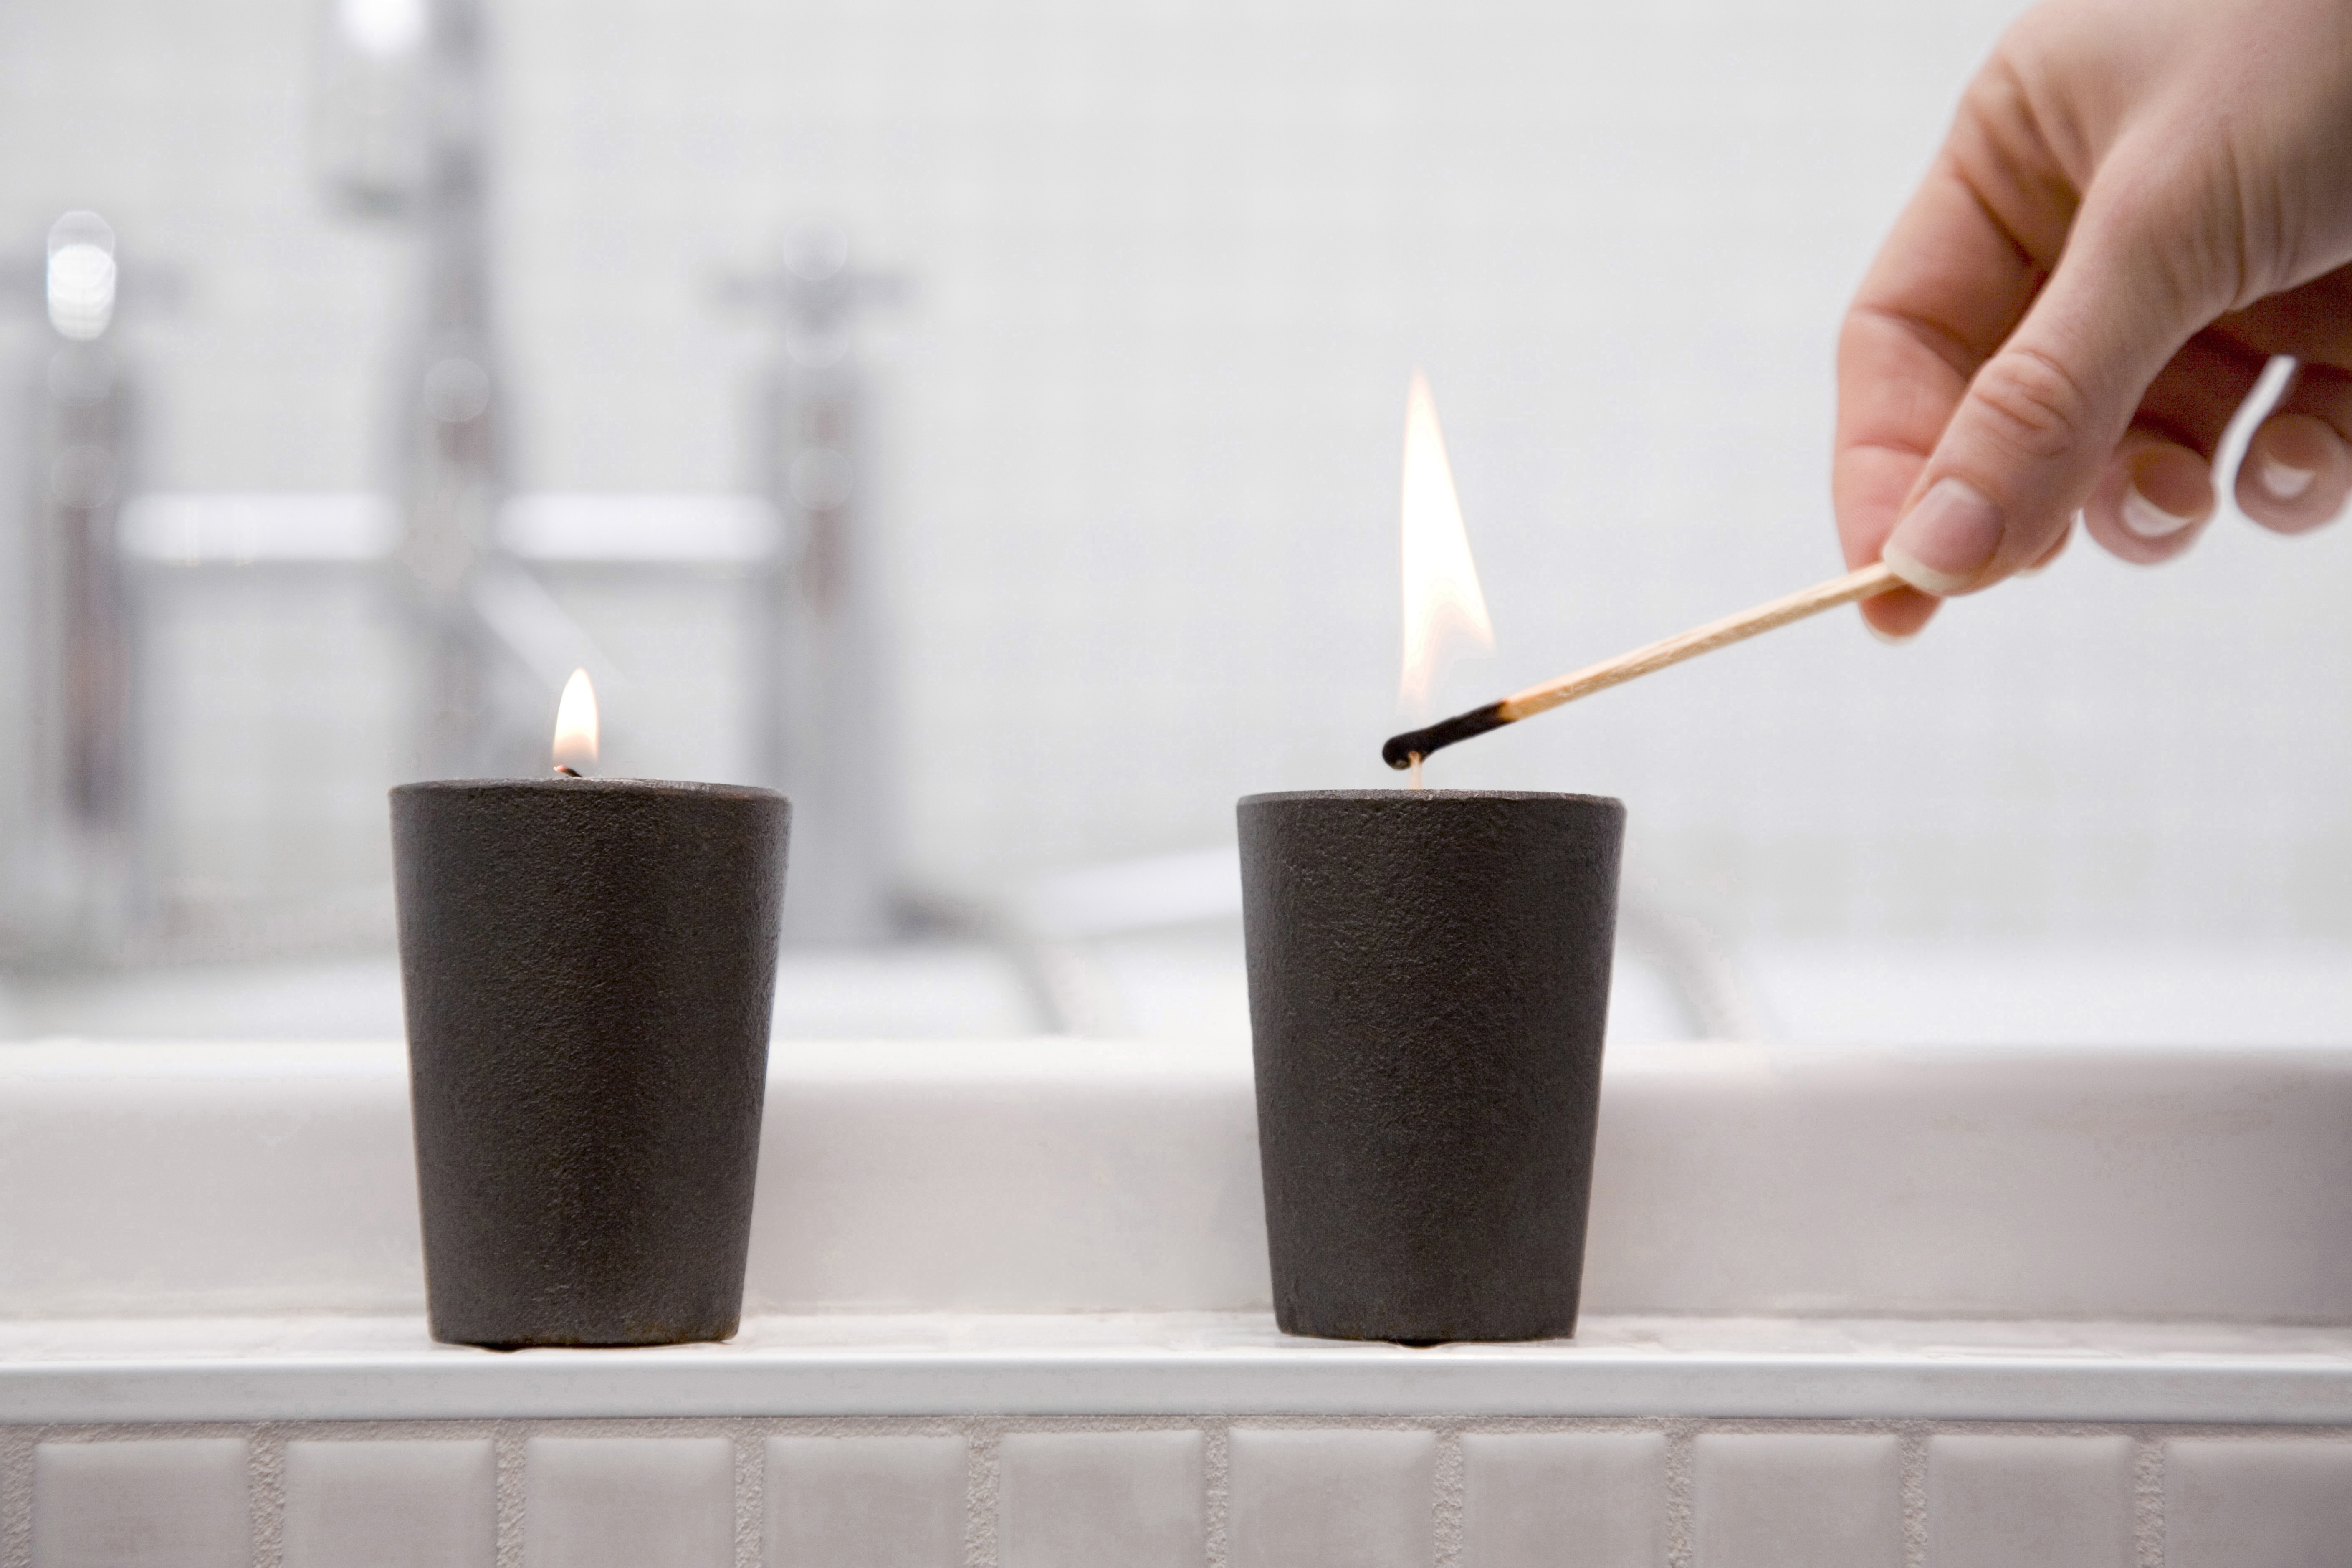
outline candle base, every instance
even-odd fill
[[[1261,1157],[1276,1320],[1286,1333],[1412,1344],[1569,1337],[1576,1323],[1613,939],[1623,807],[1612,799],[1563,795],[1391,790],[1255,795],[1238,805]]]
[[[436,1340],[487,1347],[651,1345],[730,1338],[739,1325],[771,1019],[790,804],[772,790],[607,780],[550,779],[415,784],[392,792],[394,860],[430,1325]]]

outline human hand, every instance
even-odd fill
[[[1833,489],[1842,545],[1852,567],[1884,559],[1912,586],[1865,601],[1863,613],[1880,632],[1905,637],[1924,626],[1942,596],[1982,588],[2057,554],[2078,509],[2092,537],[2126,561],[2158,563],[2188,549],[2216,504],[2210,467],[2221,435],[2273,353],[2301,361],[2284,396],[2253,436],[2236,483],[2237,504],[2264,527],[2293,533],[2332,520],[2352,487],[2352,5],[2346,0],[2050,0],[2014,25],[1965,95],[1948,141],[1859,289],[1841,332]]]

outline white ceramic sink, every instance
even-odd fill
[[[1607,1070],[1584,1299],[1590,1313],[2195,1321],[2264,1324],[2352,1323],[2352,1049],[1785,1047],[1691,1044],[1613,1048]],[[1248,1062],[1239,1047],[1054,1040],[778,1045],[772,1060],[747,1305],[752,1311],[1021,1312],[1251,1310],[1267,1301]],[[0,1047],[0,1317],[416,1313],[422,1296],[403,1057],[398,1045],[146,1046],[62,1042]]]
[[[1735,1034],[1823,1045],[2352,1045],[2352,944],[2326,941],[2193,943],[1902,940],[1755,942],[1727,955],[1698,985],[1732,993],[1707,1020],[1690,994],[1694,980],[1638,928],[1619,944],[1609,1025],[1612,1046],[1685,1040],[1706,1021]],[[397,965],[386,955],[324,962],[193,965],[47,980],[0,979],[0,1041],[64,1036],[110,1040],[362,1041],[396,1037],[402,1027]],[[1037,981],[1004,945],[939,939],[881,947],[788,950],[781,966],[773,1031],[780,1040],[919,1039],[1011,1040],[1046,1027]],[[1054,955],[1089,1034],[1213,1049],[1242,1048],[1249,1027],[1238,919],[1097,934],[1059,942]]]

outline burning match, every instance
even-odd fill
[[[1580,698],[1840,605],[1862,600],[1906,585],[1891,568],[1880,563],[1513,694],[1503,700],[1390,738],[1382,748],[1382,758],[1392,769],[1406,770],[1440,749]]]

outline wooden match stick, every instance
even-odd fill
[[[1388,739],[1382,749],[1383,759],[1392,769],[1404,770],[1438,749],[1839,605],[1866,599],[1906,584],[1883,562],[1510,695],[1504,700]]]

